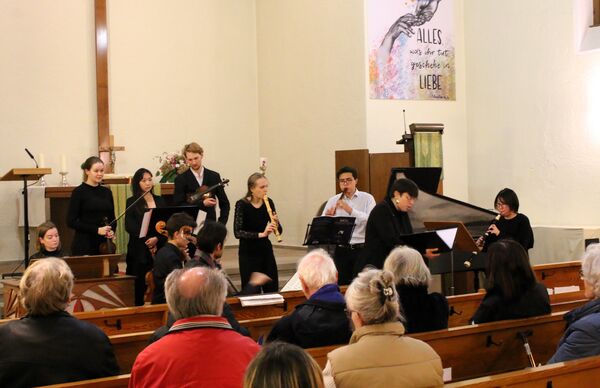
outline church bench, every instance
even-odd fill
[[[121,334],[139,332],[154,330],[166,324],[168,312],[166,305],[148,305],[144,306],[121,308],[74,313],[73,315],[78,318],[94,324],[104,331],[106,335]]]
[[[112,345],[121,373],[129,373],[137,356],[149,343],[154,331],[151,331],[111,335],[108,337]]]
[[[529,362],[519,335],[520,332],[532,332],[528,338],[536,363],[545,363],[554,353],[565,328],[563,317],[564,313],[553,313],[553,314],[523,319],[502,321],[466,326],[410,335],[412,337],[425,341],[440,355],[444,368],[452,368],[452,376],[454,380],[458,380],[476,377],[528,367]],[[327,361],[327,354],[341,345],[307,349],[309,353],[323,369]]]
[[[251,338],[257,342],[261,336],[265,339],[277,321],[279,321],[282,317],[281,315],[277,315],[277,316],[258,318],[247,320],[243,320],[239,321],[240,325],[248,329],[250,333]]]
[[[585,287],[581,278],[581,261],[568,261],[566,262],[543,264],[539,264],[532,267],[538,281],[544,284],[547,288],[564,287],[576,285],[579,285],[581,290]]]
[[[39,387],[37,388],[81,388],[85,387],[90,388],[119,388],[128,387],[130,376],[130,374],[124,374],[122,375],[93,379],[77,381],[76,382],[64,383],[50,385]]]
[[[537,368],[527,368],[519,371],[509,372],[482,377],[444,385],[450,388],[488,388],[503,387],[520,388],[573,387],[577,386],[586,387],[596,386],[600,378],[600,355],[586,358],[536,367]]]

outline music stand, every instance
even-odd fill
[[[23,262],[26,269],[29,264],[29,247],[30,241],[28,211],[28,204],[27,181],[30,180],[38,180],[45,175],[53,173],[50,168],[13,168],[0,179],[0,181],[23,181],[23,190],[22,192],[23,196],[24,236],[24,257]],[[13,277],[22,275],[22,273],[13,272],[2,274],[2,279],[9,276]]]
[[[455,287],[454,282],[454,250],[456,249],[467,252],[471,252],[475,255],[480,252],[480,250],[475,243],[471,235],[463,223],[459,221],[424,221],[425,228],[436,230],[438,229],[457,228],[457,234],[451,252],[451,269],[450,267],[451,279],[450,292],[453,296]]]
[[[348,245],[352,235],[355,225],[355,217],[341,217],[322,216],[318,217],[314,217],[310,225],[308,223],[303,245]]]

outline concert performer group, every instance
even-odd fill
[[[341,217],[355,217],[355,226],[348,244],[337,245],[333,255],[338,273],[338,285],[349,284],[366,265],[382,269],[384,261],[393,248],[404,244],[403,236],[414,232],[408,214],[418,198],[419,188],[412,180],[404,178],[395,181],[385,199],[377,204],[372,195],[357,189],[358,173],[355,168],[347,166],[335,172],[341,193],[332,196],[324,205],[322,216]],[[131,181],[132,196],[127,199],[125,215],[125,228],[129,235],[126,273],[135,276],[135,305],[143,305],[147,286],[146,273],[153,272],[155,286],[153,299],[156,303],[164,302],[163,281],[173,268],[182,268],[196,249],[196,236],[191,232],[196,223],[192,218],[179,215],[159,234],[152,233],[143,238],[139,237],[144,215],[148,210],[166,206],[164,199],[154,194],[152,173],[143,167],[136,171]],[[235,203],[233,232],[239,240],[239,267],[243,289],[247,286],[253,273],[261,273],[272,280],[262,285],[262,292],[276,292],[278,288],[278,269],[270,237],[271,233],[280,241],[283,230],[273,200],[267,196],[269,182],[263,171],[249,175],[247,193]],[[100,158],[92,156],[82,164],[84,181],[73,190],[68,213],[68,225],[76,231],[70,253],[74,255],[90,255],[106,253],[105,242],[112,242],[116,226],[113,198],[110,190],[101,185],[104,174],[104,164]],[[182,153],[189,168],[175,179],[173,202],[176,206],[193,205],[206,213],[206,221],[216,221],[225,225],[229,219],[230,205],[220,174],[203,166],[204,149],[193,141],[183,147]],[[533,234],[528,218],[520,212],[517,195],[513,190],[506,188],[499,192],[494,201],[498,216],[477,243],[485,251],[494,242],[508,238],[516,240],[526,251],[533,246]],[[63,254],[56,228],[47,224],[39,237],[40,250],[35,257],[59,256]],[[434,250],[428,250],[422,254],[426,262],[439,256]]]

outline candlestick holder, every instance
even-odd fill
[[[68,172],[64,171],[62,171],[58,173],[61,175],[61,179],[60,186],[63,187],[69,186],[69,184],[67,180],[67,176]]]

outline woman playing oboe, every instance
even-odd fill
[[[483,243],[483,251],[487,251],[488,246],[495,242],[506,238],[510,238],[518,242],[526,251],[532,248],[534,244],[534,235],[528,217],[521,213],[518,213],[519,207],[519,201],[515,192],[508,188],[503,188],[497,195],[494,201],[494,205],[500,216],[498,220],[491,224],[486,233],[487,237],[482,238],[478,241],[478,245]]]
[[[248,190],[244,198],[238,200],[235,207],[234,226],[235,237],[239,239],[239,267],[243,289],[249,281],[252,272],[262,272],[273,280],[263,286],[263,292],[278,292],[278,270],[269,236],[277,230],[281,233],[282,229],[275,212],[275,206],[272,200],[268,198],[269,203],[273,213],[273,222],[269,215],[264,199],[268,191],[268,181],[263,173],[254,173],[249,177],[247,182]]]

